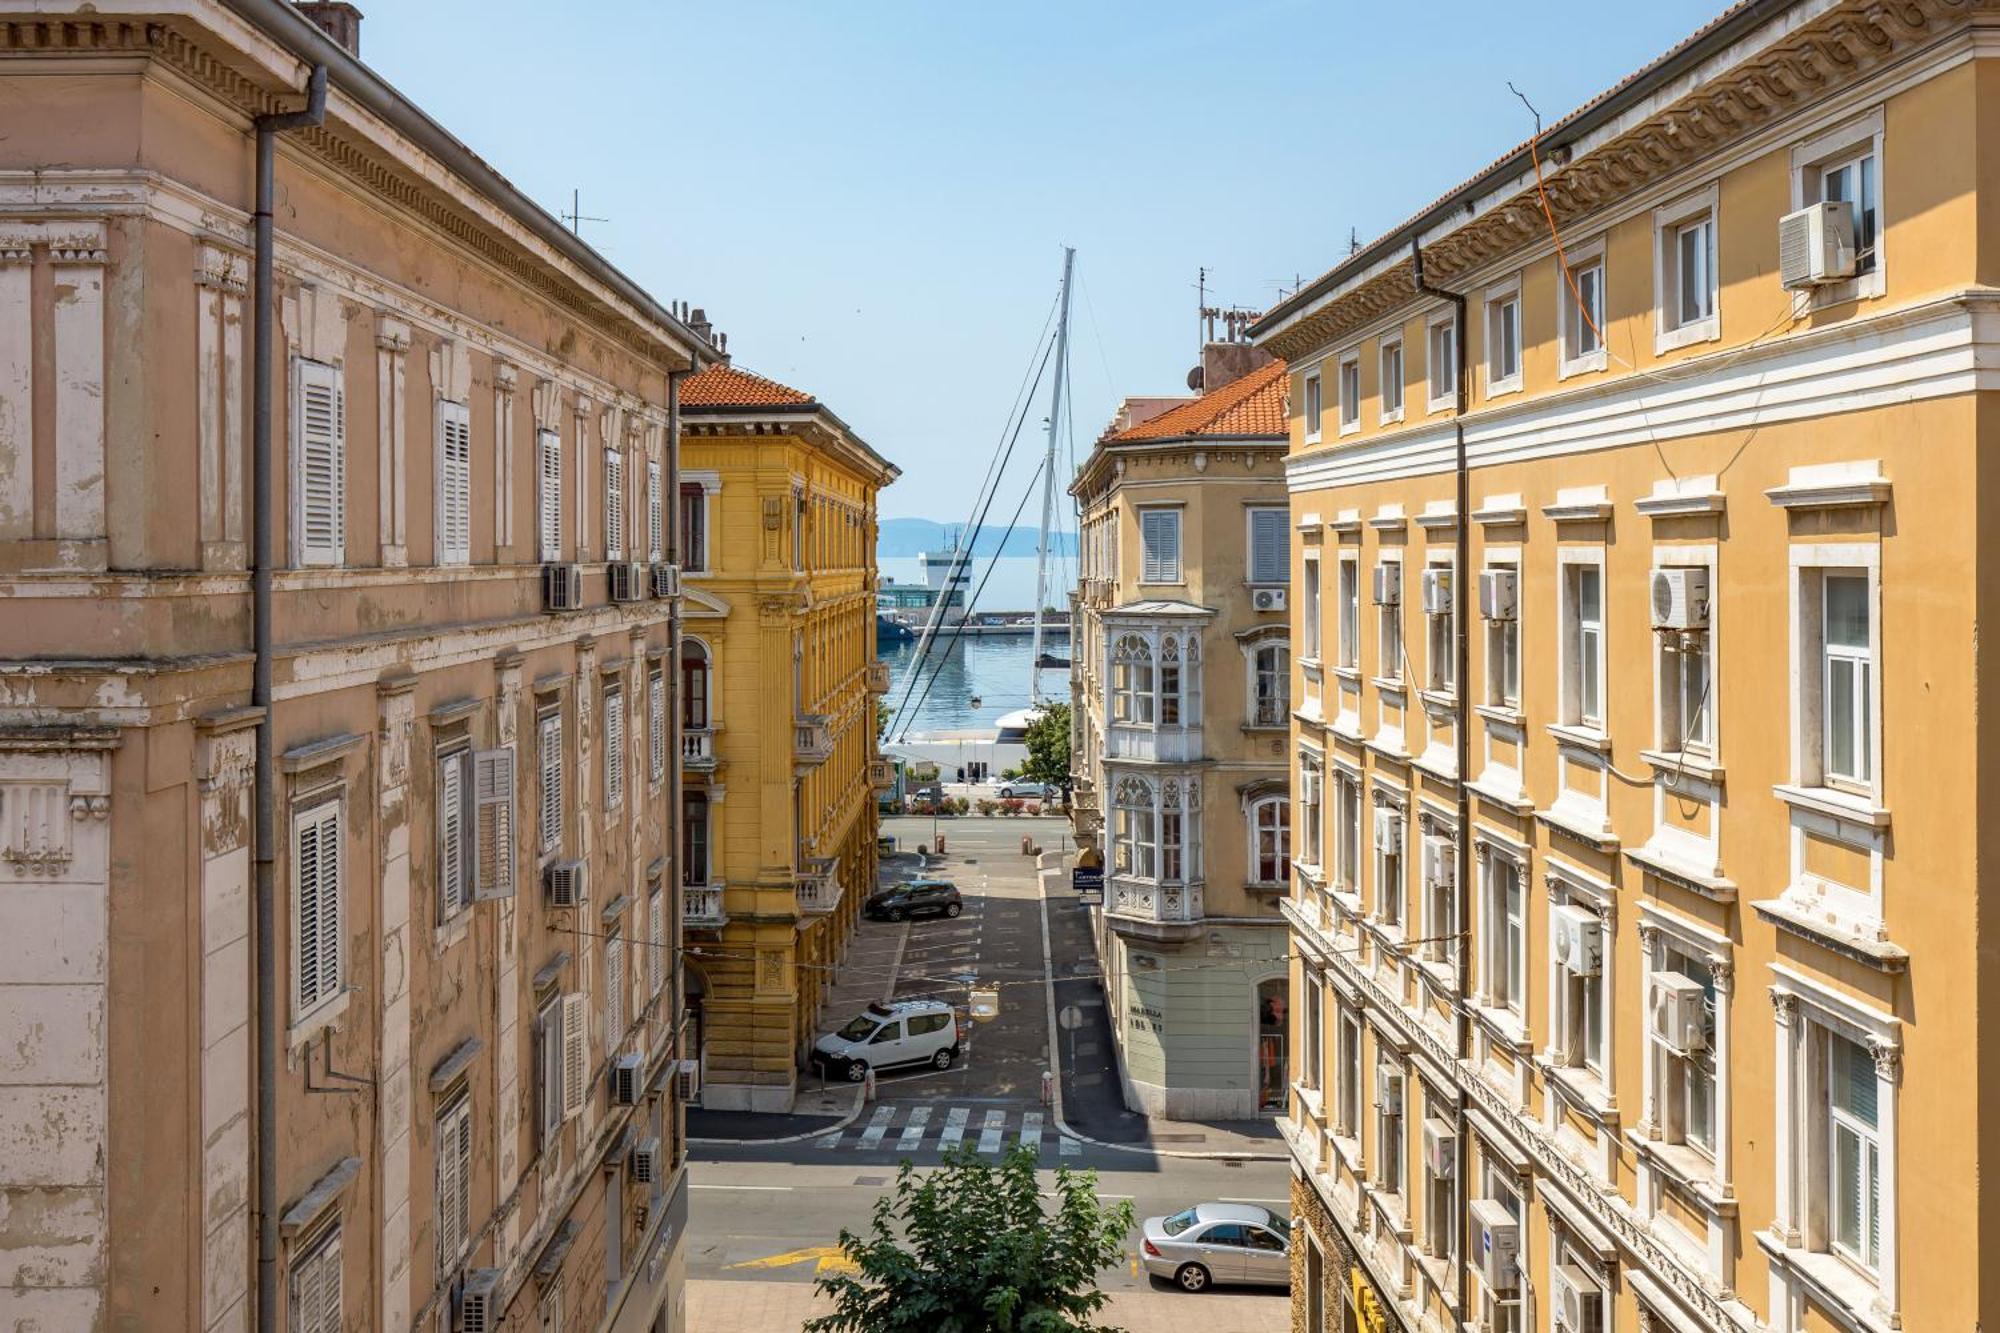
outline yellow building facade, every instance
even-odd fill
[[[2000,1131],[1986,1100],[1980,1015],[1997,972],[1981,937],[1981,866],[1994,822],[1980,781],[1996,744],[1980,720],[1983,543],[1993,532],[1980,460],[1994,433],[1995,204],[2000,191],[2000,78],[1984,10],[1922,0],[1893,8],[1845,3],[1746,4],[1278,306],[1252,334],[1289,363],[1295,655],[1293,953],[1295,1080],[1284,1126],[1295,1161],[1295,1328],[1867,1331],[1985,1327],[2000,1315],[1981,1166]]]
[[[785,1111],[792,1107],[802,1054],[815,1035],[820,1008],[876,876],[877,789],[890,775],[876,748],[876,698],[887,690],[887,666],[874,655],[876,497],[899,473],[808,394],[725,366],[698,373],[683,386],[684,453],[679,495],[686,613],[681,662],[682,859],[689,947],[688,1004],[697,1027],[704,1078],[701,1103],[709,1108]]]

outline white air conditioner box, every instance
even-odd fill
[[[1682,631],[1704,630],[1708,628],[1710,605],[1709,570],[1699,567],[1666,567],[1653,569],[1651,577],[1652,624],[1655,629]]]
[[[471,1269],[467,1274],[461,1291],[459,1303],[458,1333],[495,1333],[505,1312],[500,1289],[503,1270],[496,1268]]]
[[[1402,817],[1399,813],[1385,809],[1377,811],[1374,821],[1374,846],[1378,852],[1388,854],[1401,853],[1403,840]]]
[[[634,1148],[629,1164],[631,1180],[636,1184],[652,1184],[658,1179],[661,1145],[658,1137],[654,1136],[643,1141]]]
[[[685,1104],[694,1104],[700,1095],[701,1083],[701,1066],[698,1059],[682,1059],[677,1062],[676,1075],[676,1099]]]
[[[1602,937],[1602,923],[1595,914],[1571,904],[1556,904],[1551,907],[1551,933],[1554,958],[1560,966],[1577,976],[1596,976],[1601,969]]]
[[[1261,588],[1252,590],[1253,609],[1260,612],[1284,612],[1287,606],[1287,590],[1282,588]]]
[[[1383,562],[1376,565],[1373,572],[1373,603],[1379,606],[1395,606],[1400,604],[1401,578],[1401,562]]]
[[[1456,846],[1452,840],[1437,834],[1426,834],[1423,839],[1424,859],[1423,871],[1426,884],[1438,887],[1450,888],[1455,884],[1456,868]]]
[[[1845,201],[1821,201],[1784,216],[1780,221],[1779,254],[1781,285],[1787,289],[1808,289],[1854,276],[1856,264],[1853,205]]]
[[[1456,1164],[1456,1136],[1451,1123],[1438,1117],[1426,1117],[1423,1123],[1423,1147],[1425,1163],[1432,1175],[1440,1179],[1449,1179],[1454,1175]]]
[[[1385,1113],[1400,1114],[1403,1108],[1404,1094],[1404,1075],[1400,1070],[1389,1064],[1378,1064],[1376,1079],[1377,1105]]]
[[[1453,613],[1454,603],[1453,571],[1449,566],[1432,565],[1424,569],[1421,582],[1423,612],[1428,615],[1443,615]]]
[[[1472,1244],[1475,1264],[1487,1289],[1495,1293],[1514,1291],[1518,1283],[1519,1224],[1499,1201],[1492,1199],[1477,1199],[1471,1203]]]
[[[1602,1295],[1596,1284],[1583,1269],[1576,1265],[1567,1263],[1556,1266],[1553,1276],[1552,1306],[1555,1327],[1570,1333],[1596,1333],[1601,1327],[1601,1311]]]
[[[566,859],[551,863],[544,872],[549,906],[561,908],[574,908],[583,904],[586,898],[584,861],[576,859]]]
[[[1703,1049],[1706,1044],[1706,989],[1696,980],[1678,973],[1665,971],[1652,974],[1649,1002],[1649,1024],[1653,1036],[1674,1053],[1685,1054]]]
[[[1481,573],[1479,583],[1480,612],[1483,618],[1495,621],[1513,621],[1517,618],[1518,595],[1518,572],[1513,569],[1490,569]]]
[[[644,1056],[638,1053],[631,1053],[617,1057],[610,1071],[611,1089],[611,1100],[615,1105],[630,1106],[638,1103],[643,1074]]]

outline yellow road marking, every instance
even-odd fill
[[[773,1269],[814,1262],[816,1272],[856,1272],[859,1268],[836,1246],[808,1247],[727,1265],[728,1269]]]

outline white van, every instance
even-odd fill
[[[877,1071],[921,1065],[948,1070],[959,1055],[960,1043],[956,1013],[949,1003],[938,1000],[912,1000],[889,1003],[871,1003],[845,1026],[818,1039],[809,1057],[812,1068],[851,1082],[861,1082],[871,1068]]]

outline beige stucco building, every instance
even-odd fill
[[[1281,303],[1252,332],[1291,366],[1295,632],[1293,972],[1299,1058],[1286,1126],[1296,1169],[1296,1328],[1590,1330],[1970,1330],[2000,1320],[1988,1149],[2000,1148],[1982,1026],[1998,973],[1984,931],[1984,868],[1998,822],[1983,782],[2000,744],[1982,708],[1996,494],[1983,465],[1996,433],[2000,68],[1983,4],[1747,3]]]
[[[1286,932],[1277,907],[1289,881],[1289,808],[1285,762],[1290,677],[1282,366],[1268,363],[1242,374],[1246,347],[1209,355],[1209,392],[1139,420],[1123,419],[1097,443],[1070,488],[1079,506],[1079,589],[1073,600],[1073,821],[1079,845],[1103,860],[1105,901],[1092,920],[1128,1106],[1171,1118],[1246,1118],[1283,1105],[1286,1079]]]
[[[676,875],[674,384],[713,350],[705,333],[640,291],[290,6],[270,0],[55,5],[9,0],[0,9],[0,770],[0,1313],[0,1325],[57,1330],[677,1329],[685,1208]],[[272,263],[257,262],[257,116],[312,111],[315,66],[324,72],[324,109],[274,130]],[[258,382],[269,369],[269,479],[260,501]],[[270,524],[269,619],[256,615],[259,527]],[[359,16],[337,4],[319,15],[351,31]],[[252,331],[268,315],[268,360]]]
[[[703,1077],[702,1104],[708,1108],[789,1111],[822,1006],[877,871],[877,788],[889,785],[890,769],[876,751],[875,699],[888,688],[887,664],[875,656],[874,598],[878,491],[900,474],[823,405],[804,392],[728,367],[705,370],[685,384],[681,404],[687,433],[680,489],[687,620],[683,642],[684,871],[691,935],[687,1001]]]

